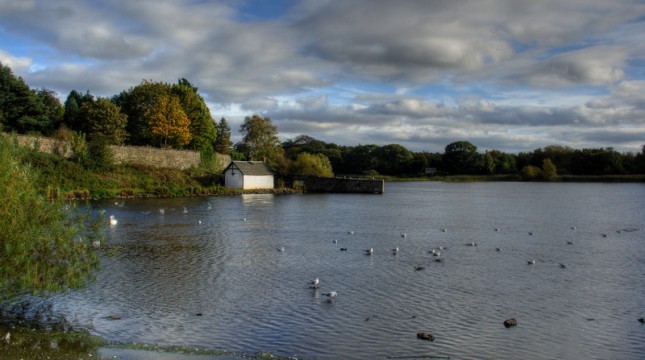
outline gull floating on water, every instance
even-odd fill
[[[396,254],[397,253],[399,252],[399,247],[394,247],[396,248],[392,249],[392,252]]]
[[[532,260],[528,260],[527,262],[530,266],[531,265],[535,264],[535,260],[533,259]]]
[[[212,207],[209,201],[208,204],[207,210],[212,210]]]
[[[347,251],[347,247],[342,247],[341,246],[340,251]]]
[[[348,231],[349,236],[350,235],[353,235],[354,233],[354,231]]]
[[[407,236],[407,234],[405,233],[401,233],[401,237],[404,238],[408,237]]]
[[[568,246],[569,245],[573,245],[575,243],[572,241],[567,241]]]
[[[501,251],[501,248],[497,247],[495,250],[499,252]]]
[[[317,278],[316,278],[308,283],[312,286],[309,287],[315,289],[318,288],[319,283],[319,279]]]
[[[372,248],[368,249],[364,250],[364,251],[366,254],[367,255],[372,255],[374,253],[374,249]]]
[[[447,228],[443,228],[441,231],[443,232],[447,232],[449,230]]]
[[[109,218],[109,223],[112,227],[113,226],[117,225],[118,221],[114,216],[115,215],[110,215]]]
[[[163,215],[165,214],[165,209],[164,208],[160,208],[159,211],[160,214]]]
[[[285,251],[285,247],[279,247],[276,249],[280,252],[284,252]]]
[[[323,296],[327,296],[330,300],[333,299],[335,299],[337,296],[337,292],[335,291],[330,291],[332,292],[322,294]]]
[[[184,214],[188,213],[188,211],[186,207],[184,205],[183,208],[183,212]]]
[[[566,268],[566,265],[562,263],[559,263],[561,269],[562,268]]]

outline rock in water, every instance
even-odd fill
[[[435,337],[430,333],[424,332],[418,332],[417,334],[417,338],[423,340],[425,340],[434,341]]]
[[[506,319],[503,323],[506,328],[513,327],[513,326],[517,326],[517,322],[515,318],[508,318],[510,319]]]

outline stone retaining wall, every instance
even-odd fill
[[[121,146],[109,145],[114,157],[115,164],[124,164],[143,165],[161,168],[169,168],[184,169],[199,166],[201,161],[200,152],[191,150],[185,150],[163,149],[151,147],[127,146]],[[71,147],[67,142],[51,138],[20,135],[10,135],[15,137],[19,145],[29,147],[43,152],[56,154],[67,157],[72,155]],[[226,167],[232,161],[228,155],[216,154],[222,168]]]
[[[372,179],[346,178],[335,178],[313,177],[309,177],[304,180],[304,191],[307,192],[330,193],[361,193],[382,194],[384,191],[384,180]]]

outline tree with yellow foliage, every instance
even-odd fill
[[[181,106],[179,98],[173,95],[163,95],[158,97],[156,106],[149,109],[150,112],[147,114],[148,124],[154,145],[165,148],[179,148],[191,142],[192,137],[190,131],[190,121]]]

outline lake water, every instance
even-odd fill
[[[645,315],[645,184],[487,183],[423,183],[388,183],[383,195],[308,194],[280,196],[264,195],[200,198],[128,200],[115,206],[114,201],[93,203],[94,210],[117,216],[118,224],[108,229],[98,280],[85,290],[54,296],[55,308],[74,322],[112,341],[195,346],[249,353],[267,351],[277,355],[311,359],[383,359],[389,357],[448,356],[452,359],[482,358],[491,359],[645,359],[645,326],[636,321]],[[435,342],[416,339],[416,332],[432,332]],[[518,326],[506,329],[502,323],[509,316],[517,319]],[[428,251],[442,246],[440,263]],[[330,303],[323,294],[336,290],[338,297]],[[319,277],[319,289],[311,289],[307,283]],[[374,248],[373,256],[364,255],[367,248]],[[121,320],[108,320],[109,315],[118,315]]]

